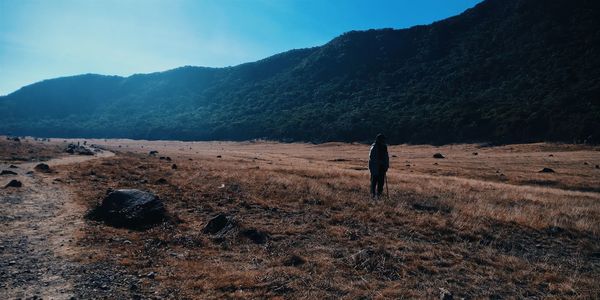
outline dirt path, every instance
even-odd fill
[[[13,178],[23,182],[23,187],[0,189],[0,298],[5,299],[21,298],[68,299],[74,296],[74,277],[77,272],[77,264],[71,259],[75,245],[75,234],[83,224],[84,209],[71,201],[71,194],[57,179],[58,173],[45,174],[38,172],[29,173],[37,163],[23,163],[9,169],[7,165],[0,164],[0,169],[14,171],[19,175],[0,176],[2,187]],[[52,169],[60,165],[80,163],[88,160],[114,156],[112,152],[105,151],[92,156],[69,156],[53,159],[46,162]]]

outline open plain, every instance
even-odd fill
[[[390,146],[389,192],[380,200],[372,200],[368,193],[369,177],[367,166],[369,145],[336,143],[317,144],[265,142],[194,142],[78,139],[39,141],[28,138],[12,142],[3,137],[0,143],[0,169],[18,173],[0,176],[2,187],[14,178],[23,182],[22,188],[0,188],[0,294],[12,298],[71,298],[328,298],[369,299],[388,298],[437,298],[442,294],[468,298],[597,298],[600,292],[600,147],[549,143],[495,146],[467,144],[441,146],[413,145]],[[165,204],[170,220],[147,230],[118,229],[83,217],[112,189],[131,188],[154,192]],[[208,222],[220,213],[232,219],[231,229],[214,235],[203,231]],[[69,155],[63,151],[68,143],[85,143],[101,150],[93,156]],[[49,160],[51,173],[30,172],[38,160]],[[432,154],[440,153],[446,158],[436,159]]]

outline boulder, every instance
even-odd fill
[[[144,229],[160,223],[167,219],[165,207],[159,197],[149,192],[133,189],[120,189],[109,192],[100,205],[88,213],[88,218],[99,221],[102,221],[109,225],[116,227],[123,227],[133,229]]]
[[[12,180],[4,187],[6,188],[13,187],[18,188],[22,187],[22,183],[20,181],[16,180]]]
[[[433,156],[433,158],[439,159],[443,159],[446,157],[440,153],[435,153]]]
[[[36,171],[44,173],[50,173],[51,171],[50,167],[48,165],[44,163],[37,164],[34,168]]]
[[[0,176],[3,175],[17,175],[17,173],[9,170],[3,170],[0,172]]]

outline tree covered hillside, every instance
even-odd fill
[[[289,51],[255,62],[227,68],[184,67],[160,73],[139,74],[128,77],[85,75],[47,80],[27,86],[0,99],[1,133],[71,137],[120,137],[154,139],[245,139],[262,138],[313,141],[362,141],[371,139],[377,131],[387,133],[391,142],[438,143],[481,141],[506,142],[600,140],[600,2],[583,0],[487,0],[458,16],[428,25],[399,30],[388,29],[348,32],[319,47]]]

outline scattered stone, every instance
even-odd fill
[[[553,157],[554,155],[553,154],[549,154],[549,157]]]
[[[446,289],[444,288],[439,288],[440,292],[440,300],[453,300],[454,297],[452,293]]]
[[[219,214],[214,217],[207,223],[203,229],[204,234],[212,234],[223,233],[228,231],[236,226],[236,223],[233,216],[229,216],[224,214]]]
[[[595,167],[596,169],[600,169],[600,165],[596,165]]]
[[[173,169],[177,169],[178,168],[176,164],[172,164],[171,168]]]
[[[152,271],[152,272],[147,273],[145,276],[146,277],[152,279],[154,279],[156,275],[156,273]]]
[[[345,162],[350,161],[350,160],[342,158],[338,158],[330,160],[332,162]]]
[[[155,155],[159,153],[159,152],[155,150],[153,150],[149,152],[149,156],[157,156]]]
[[[440,210],[436,207],[431,205],[415,203],[412,206],[413,209],[421,211],[434,212],[436,212]]]
[[[245,229],[240,232],[241,235],[249,239],[255,243],[258,244],[265,244],[268,238],[268,234],[262,231],[260,231],[256,229],[251,228],[249,229]]]
[[[50,167],[48,165],[44,163],[37,164],[34,168],[36,171],[44,173],[50,173],[51,171]]]
[[[88,213],[87,217],[93,220],[102,221],[109,225],[116,227],[123,227],[133,229],[144,229],[165,221],[167,219],[165,207],[159,197],[151,193],[135,189],[121,189],[112,191],[105,197],[100,205]]]
[[[16,166],[11,164],[9,167],[10,168],[14,169],[19,167]]]
[[[156,184],[166,184],[169,182],[164,178],[159,178],[156,182]]]
[[[167,156],[165,159],[167,160],[165,161],[172,161],[172,159],[171,158]]]
[[[0,176],[3,175],[17,175],[17,173],[9,170],[3,170],[0,172]]]
[[[78,144],[76,144],[70,143],[64,151],[70,154],[88,155],[92,155],[94,154],[93,151],[86,147]]]
[[[477,156],[478,154],[478,152],[473,152],[472,155]]]
[[[13,187],[18,188],[22,187],[22,183],[20,181],[16,180],[12,179],[14,180],[12,180],[4,187],[6,188]]]
[[[221,155],[217,155],[217,158],[222,158],[222,156]]]
[[[547,167],[543,168],[543,169],[538,172],[540,173],[554,173],[556,172],[552,169],[550,168],[546,168]]]
[[[440,153],[435,153],[433,156],[433,158],[439,159],[443,159],[446,157]]]
[[[292,255],[290,256],[284,260],[283,264],[286,266],[298,266],[302,265],[307,262],[306,261],[303,257],[296,255]]]
[[[584,165],[589,165],[589,163],[588,162],[584,162]]]

